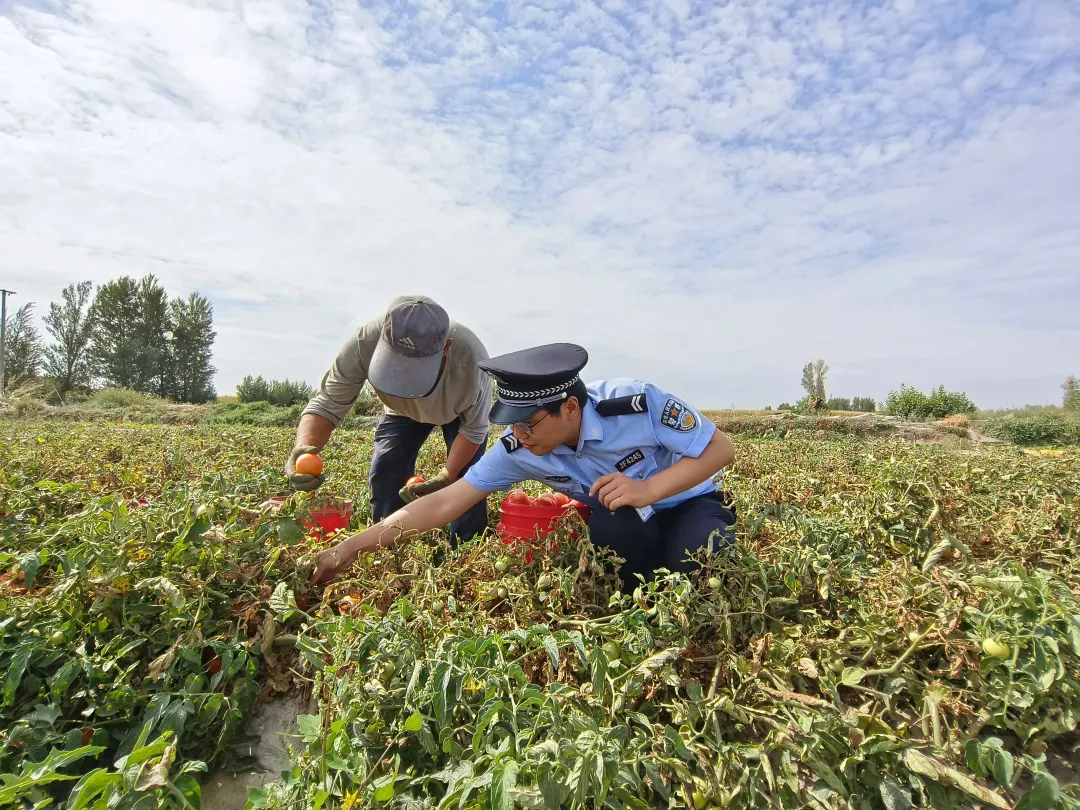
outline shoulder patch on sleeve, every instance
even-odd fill
[[[647,397],[643,393],[598,401],[595,407],[598,414],[604,417],[647,413],[649,408]]]
[[[669,398],[664,407],[660,420],[661,424],[669,428],[682,432],[689,432],[697,428],[697,420],[692,410],[673,398]]]
[[[520,448],[520,442],[512,435],[507,434],[500,439],[507,453],[511,453]]]

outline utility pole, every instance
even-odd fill
[[[8,295],[15,295],[15,292],[4,289],[0,289],[0,396],[6,394],[6,301]]]

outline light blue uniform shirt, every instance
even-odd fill
[[[488,493],[506,489],[526,479],[539,481],[595,509],[603,508],[597,499],[588,496],[591,486],[601,476],[614,472],[643,480],[670,467],[684,456],[699,457],[716,432],[716,426],[687,404],[650,384],[633,379],[612,379],[587,384],[589,400],[583,407],[577,448],[560,445],[547,455],[537,457],[516,443],[509,429],[463,477],[474,487]],[[644,521],[657,510],[672,507],[684,501],[717,490],[711,477],[687,490],[637,510]],[[599,401],[642,394],[647,402],[647,412],[634,412],[612,416],[600,416],[595,407]]]

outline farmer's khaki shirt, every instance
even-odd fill
[[[472,331],[451,320],[449,333],[452,343],[443,373],[434,391],[422,398],[413,399],[394,397],[376,389],[375,394],[382,403],[386,414],[404,416],[421,423],[442,426],[460,417],[460,434],[473,443],[482,445],[486,443],[489,425],[489,411],[492,403],[490,377],[478,368],[478,363],[489,358],[486,348]],[[304,409],[303,414],[314,413],[325,418],[337,428],[353,407],[367,378],[370,361],[379,340],[382,321],[381,317],[364,325],[341,348],[331,369],[323,376],[319,390]]]

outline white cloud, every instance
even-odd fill
[[[403,291],[426,292],[481,335],[493,353],[551,340],[574,340],[590,348],[592,375],[641,375],[708,406],[752,406],[796,397],[800,365],[821,355],[829,361],[836,394],[881,396],[901,382],[962,388],[986,406],[1052,400],[1070,367],[1061,347],[1079,342],[1080,160],[1074,137],[1080,126],[1080,14],[1066,1],[1001,5],[993,13],[967,3],[917,2],[875,8],[841,2],[804,6],[781,2],[533,3],[429,2],[422,5],[286,0],[242,3],[0,0],[0,75],[20,78],[0,84],[0,250],[7,260],[2,282],[42,308],[68,282],[154,272],[177,294],[197,288],[216,302],[218,387],[225,392],[247,372],[317,380],[350,330]]]

